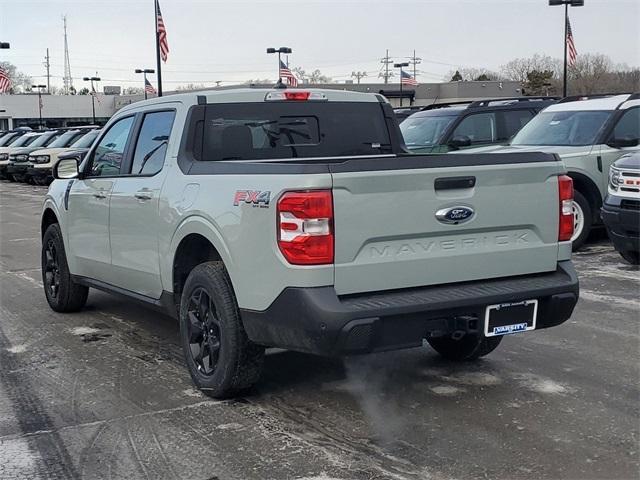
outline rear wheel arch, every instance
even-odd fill
[[[178,244],[173,255],[172,270],[172,283],[174,298],[178,306],[180,302],[180,297],[187,278],[190,272],[197,266],[204,263],[214,261],[224,261],[218,250],[210,240],[205,236],[199,233],[189,233],[182,238]]]
[[[588,202],[591,207],[593,222],[599,222],[599,212],[602,205],[602,196],[600,191],[596,184],[590,178],[583,174],[575,172],[569,172],[568,174],[573,180],[575,190],[579,191]]]

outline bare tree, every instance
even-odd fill
[[[17,67],[9,62],[1,61],[0,63],[0,67],[5,71],[11,82],[10,93],[19,93],[29,91],[31,91],[31,87],[33,83],[32,78],[26,74],[21,72],[17,70]]]
[[[554,78],[561,78],[561,70],[562,68],[560,60],[551,57],[547,55],[536,54],[532,57],[528,58],[519,58],[511,61],[501,67],[501,73],[504,79],[518,81],[524,83],[528,81],[529,74],[534,71],[543,72],[552,71]]]
[[[445,81],[495,81],[504,80],[500,73],[484,68],[478,68],[466,67],[450,71],[445,77]]]

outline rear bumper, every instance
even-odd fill
[[[488,305],[531,299],[539,299],[537,328],[546,328],[560,324],[571,316],[579,295],[579,281],[570,261],[559,262],[557,272],[384,292],[338,297],[332,287],[300,288],[287,287],[265,311],[240,310],[244,326],[250,340],[259,344],[324,355],[341,355],[407,348],[421,345],[424,338],[447,335],[457,331],[482,334],[485,310]]]
[[[601,216],[606,227],[610,238],[616,250],[620,252],[630,251],[631,252],[636,252],[640,251],[640,209],[626,208],[623,205],[623,199],[615,196],[607,196],[601,211]]]

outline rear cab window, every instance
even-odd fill
[[[303,158],[377,155],[391,152],[390,138],[381,105],[377,103],[337,102],[294,102],[268,103],[207,104],[203,125],[201,154],[196,156],[201,161],[220,161]]]

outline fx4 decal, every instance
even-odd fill
[[[270,191],[237,190],[235,193],[233,206],[238,206],[242,202],[249,204],[252,204],[253,207],[268,208],[270,201]]]

